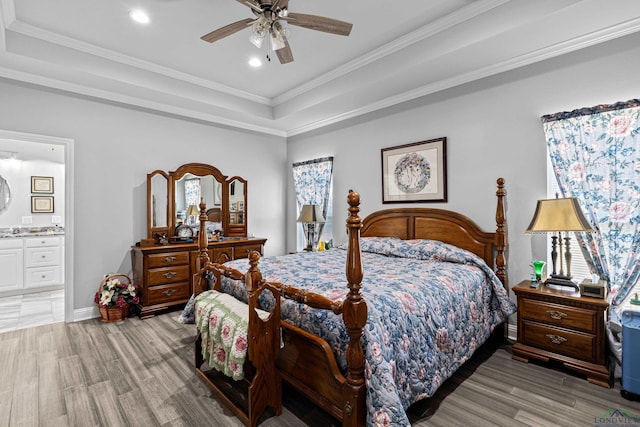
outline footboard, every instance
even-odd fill
[[[363,275],[360,251],[359,234],[362,223],[358,216],[360,199],[358,194],[351,191],[348,197],[350,215],[346,222],[349,236],[349,248],[346,265],[348,288],[345,300],[340,302],[333,301],[323,296],[279,283],[265,282],[262,278],[257,266],[259,255],[256,251],[250,255],[251,268],[244,277],[249,299],[249,309],[253,317],[254,308],[258,306],[258,293],[251,290],[265,288],[272,291],[277,301],[281,297],[293,300],[317,309],[328,310],[341,315],[348,334],[347,363],[346,375],[340,371],[331,347],[322,339],[284,321],[280,322],[283,347],[276,349],[275,363],[268,354],[281,344],[280,335],[273,332],[269,333],[257,322],[249,324],[249,358],[252,362],[259,361],[263,369],[256,371],[256,376],[270,372],[270,363],[277,367],[278,374],[289,384],[321,408],[342,422],[343,426],[365,426],[366,418],[364,368],[364,354],[360,339],[367,319],[367,305],[360,292],[360,285]],[[242,273],[209,262],[204,224],[206,220],[206,206],[201,202],[201,226],[199,242],[201,267],[194,283],[196,294],[208,288],[204,275],[208,271],[216,276],[215,289],[220,290],[222,275],[238,280],[243,280]],[[281,390],[271,382],[260,382],[255,386],[251,385],[258,395],[280,394]],[[228,405],[228,400],[224,393],[216,393]],[[242,420],[242,413],[234,411]],[[270,316],[277,315],[274,309]],[[196,363],[201,362],[196,354]],[[258,400],[263,398],[254,396]]]
[[[203,353],[203,333],[200,329],[196,338],[195,357],[195,367],[197,373],[223,403],[247,426],[256,426],[266,409],[271,408],[276,415],[281,415],[282,408],[281,377],[275,366],[275,361],[280,348],[280,289],[263,280],[257,268],[259,254],[254,251],[249,256],[251,267],[245,275],[219,264],[210,263],[204,258],[203,267],[196,275],[196,283],[202,286],[208,272],[216,277],[216,286],[219,288],[222,275],[244,280],[247,288],[248,303],[244,304],[227,295],[217,293],[213,290],[214,294],[198,302],[206,302],[205,308],[211,307],[211,319],[217,318],[219,328],[225,329],[224,317],[214,317],[213,312],[222,313],[226,307],[238,307],[227,320],[237,318],[238,310],[248,315],[246,334],[239,341],[241,346],[246,342],[247,356],[244,365],[245,377],[240,381],[235,381],[214,369],[203,371],[204,358]],[[270,313],[258,312],[258,298],[265,291],[271,292],[276,302]],[[238,348],[234,340],[233,350],[225,356],[230,358]],[[219,359],[209,360],[212,366],[219,364]],[[235,370],[229,374],[239,378],[239,371]],[[226,339],[222,331],[223,341],[237,336],[230,334]],[[234,358],[234,367],[242,366]],[[212,332],[207,323],[207,334]],[[224,364],[225,373],[228,365]]]

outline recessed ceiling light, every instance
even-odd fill
[[[259,58],[255,57],[254,57],[249,60],[249,64],[250,66],[255,68],[260,67],[262,66],[262,62]]]
[[[148,24],[150,21],[148,14],[144,11],[140,9],[137,9],[130,11],[129,15],[134,21],[143,24]]]

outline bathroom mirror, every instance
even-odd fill
[[[9,185],[6,179],[0,174],[0,212],[7,208],[11,200],[11,194]]]

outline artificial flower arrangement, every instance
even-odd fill
[[[99,288],[94,297],[95,304],[105,307],[123,307],[129,304],[139,304],[140,300],[137,294],[138,288],[132,284],[128,276],[121,274],[109,274],[103,279]],[[126,281],[120,279],[125,277]]]

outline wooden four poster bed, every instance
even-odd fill
[[[270,406],[277,416],[281,410],[281,384],[282,380],[347,426],[385,424],[400,425],[409,423],[404,410],[414,402],[431,395],[492,334],[503,334],[503,323],[516,309],[508,297],[505,251],[507,244],[504,179],[497,180],[496,232],[484,232],[468,217],[452,211],[426,208],[397,208],[373,212],[362,221],[358,215],[360,196],[352,191],[348,195],[349,213],[347,221],[348,247],[323,252],[294,254],[260,259],[256,251],[250,255],[250,266],[246,266],[246,260],[219,265],[209,261],[205,230],[200,230],[200,268],[195,280],[196,304],[196,322],[200,331],[196,346],[196,371],[222,401],[247,425],[255,425],[263,411]],[[244,365],[247,380],[235,383],[204,364],[218,355],[210,340],[214,330],[209,328],[214,311],[198,301],[208,295],[211,281],[215,290],[230,294],[248,304],[247,361]],[[231,384],[246,384],[247,398],[234,396]],[[336,256],[341,262],[341,272],[324,266]],[[409,263],[407,273],[399,273],[395,263]],[[206,206],[201,204],[201,229],[206,219]],[[266,319],[255,310],[260,307],[271,313]],[[423,288],[422,281],[425,276],[435,283]],[[289,286],[282,283],[303,283],[304,288]],[[461,285],[468,279],[479,284]],[[330,290],[322,287],[325,282],[334,286]],[[406,323],[408,329],[394,331]],[[343,269],[346,263],[346,283]],[[382,308],[375,304],[379,298]]]

